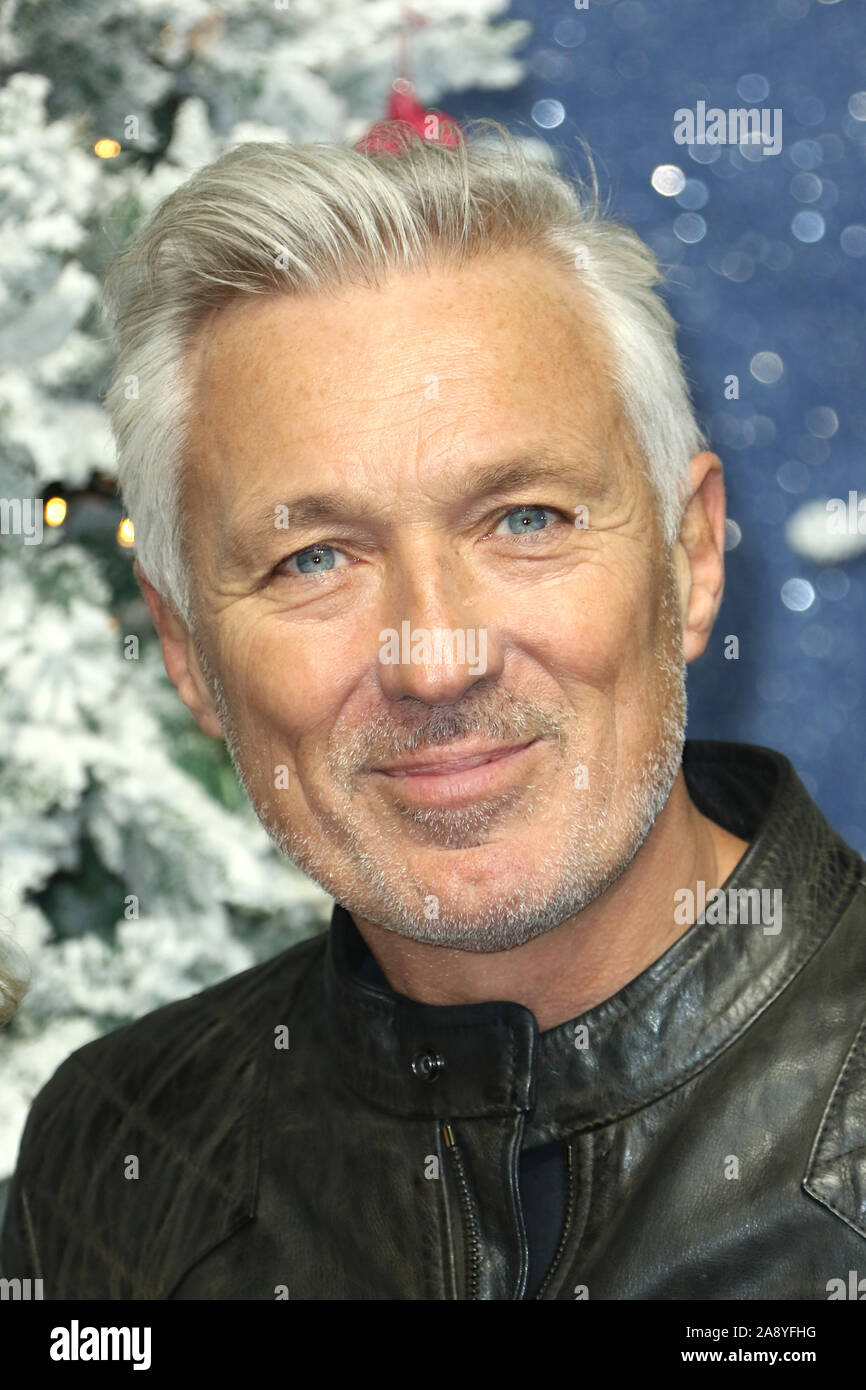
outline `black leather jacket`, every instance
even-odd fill
[[[560,1245],[538,1295],[541,1299],[828,1299],[833,1281],[866,1276],[866,887],[863,860],[828,825],[785,758],[770,750],[743,745],[687,742],[683,768],[698,808],[751,844],[725,887],[782,889],[784,912],[778,933],[755,924],[693,925],[639,978],[579,1018],[539,1034],[533,1013],[514,1002],[432,1007],[362,982],[352,962],[360,937],[346,911],[336,909],[330,930],[187,1000],[171,1004],[72,1053],[43,1089],[30,1109],[1,1242],[4,1276],[43,1278],[46,1299],[521,1299],[527,1282],[527,1249],[517,1176],[520,1149],[561,1141],[567,1155],[568,1191]],[[588,1046],[575,1046],[577,1023],[587,1025]],[[128,1179],[129,1155],[137,1155],[139,1176]]]

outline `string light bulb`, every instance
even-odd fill
[[[66,518],[67,510],[67,503],[65,499],[57,495],[48,499],[44,505],[44,519],[46,524],[53,527],[60,526]]]

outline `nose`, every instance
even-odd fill
[[[381,689],[389,700],[409,697],[431,704],[458,702],[478,681],[489,681],[501,672],[502,655],[484,617],[484,605],[470,574],[439,561],[415,569],[412,575],[395,582],[383,611],[384,621],[378,633],[378,661]]]

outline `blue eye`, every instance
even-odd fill
[[[304,574],[312,574],[331,570],[337,567],[336,557],[342,553],[327,545],[316,545],[295,553],[282,562],[281,566],[288,566],[294,561],[297,566],[297,572]]]
[[[541,506],[521,506],[512,511],[500,521],[499,526],[504,523],[508,523],[510,535],[517,535],[540,531],[547,528],[548,523],[546,513],[553,513],[554,509]],[[540,521],[540,525],[534,525],[536,521]]]

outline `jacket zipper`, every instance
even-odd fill
[[[466,1253],[466,1275],[467,1299],[477,1300],[481,1255],[479,1225],[475,1201],[469,1184],[462,1153],[456,1142],[451,1125],[445,1122],[442,1132],[445,1144],[455,1174],[463,1216]]]
[[[541,1286],[535,1296],[536,1301],[542,1299],[560,1263],[570,1232],[574,1212],[573,1147],[569,1142],[566,1146],[566,1161],[568,1192],[566,1212],[561,1236],[551,1264]]]

